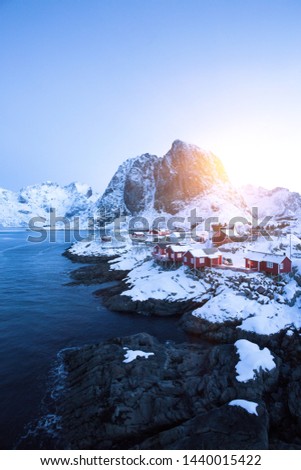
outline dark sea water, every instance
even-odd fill
[[[153,318],[136,315],[112,313],[101,305],[101,300],[93,296],[93,292],[100,286],[66,286],[70,281],[69,272],[80,266],[60,255],[71,243],[64,243],[62,231],[56,234],[57,242],[31,243],[27,241],[28,232],[0,232],[0,239],[0,449],[12,449],[18,440],[22,436],[27,425],[38,418],[41,412],[41,403],[47,392],[50,374],[53,369],[59,351],[64,348],[99,342],[115,336],[127,335],[144,331],[154,335],[163,340],[171,339],[178,342],[187,339],[177,327],[175,319]]]

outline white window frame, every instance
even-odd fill
[[[185,256],[184,258],[184,262],[187,262],[187,257]]]
[[[199,262],[202,264],[206,263],[205,262],[205,258],[204,257],[200,257],[202,258],[199,258]]]
[[[268,260],[266,264],[267,268],[272,269],[274,267],[274,263],[269,261]]]
[[[281,263],[280,266],[280,270],[283,270],[284,268],[284,263]]]

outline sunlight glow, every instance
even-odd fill
[[[272,189],[278,186],[289,188],[290,190],[300,192],[301,187],[297,167],[300,160],[301,152],[301,142],[289,135],[269,135],[269,133],[263,133],[255,135],[250,132],[240,132],[234,136],[228,135],[220,139],[217,145],[212,144],[211,149],[222,161],[229,176],[232,182],[235,186],[240,186],[246,184],[251,184],[264,187],[268,189]]]

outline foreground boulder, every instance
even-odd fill
[[[224,405],[219,408],[215,408],[180,425],[171,430],[165,431],[154,437],[146,440],[142,443],[139,449],[172,449],[181,450],[202,449],[206,450],[241,449],[268,449],[268,416],[264,405],[257,408],[258,415],[249,414],[247,411],[240,407],[232,407],[228,405]]]
[[[248,384],[237,382],[235,367],[238,359],[234,345],[222,345],[207,349],[197,344],[174,344],[169,342],[162,344],[148,334],[142,333],[130,337],[114,339],[99,345],[88,346],[75,350],[66,350],[63,355],[67,376],[64,393],[57,404],[57,413],[61,416],[60,425],[66,448],[77,449],[213,449],[268,449],[268,417],[263,396],[277,381],[277,373],[261,373]],[[239,406],[229,406],[229,402],[236,399],[256,400],[257,410],[254,415]]]

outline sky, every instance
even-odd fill
[[[79,181],[90,184],[97,191],[102,192],[119,165],[127,158],[147,153],[164,156],[174,140],[179,139],[212,151],[221,158],[234,184],[250,183],[270,188],[281,186],[301,192],[298,167],[301,156],[301,30],[300,26],[301,0],[22,0],[0,0],[0,187],[16,190],[27,185],[49,180],[64,184]]]

